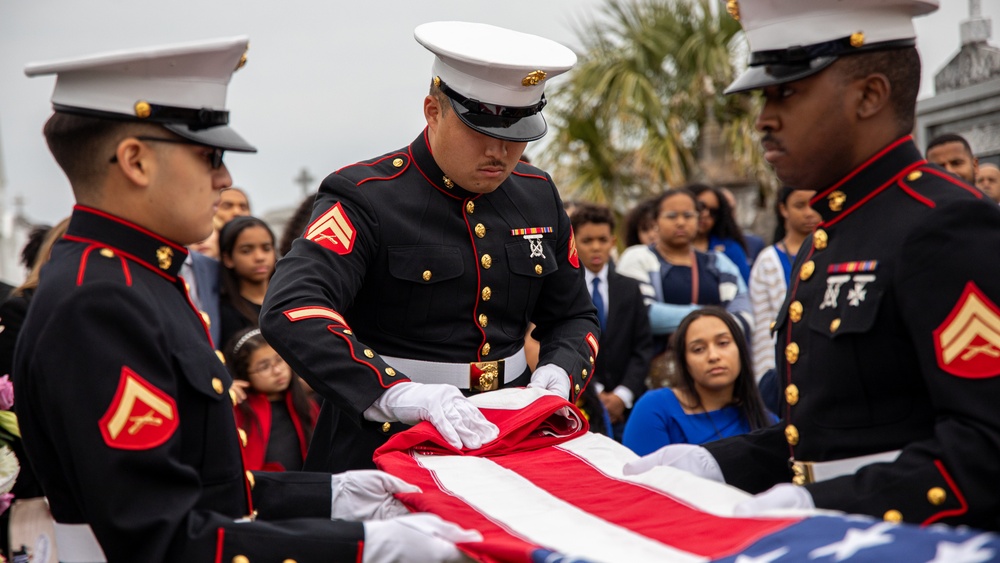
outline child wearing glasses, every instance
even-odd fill
[[[296,374],[263,338],[258,328],[241,330],[234,338],[234,344],[226,353],[226,364],[235,379],[249,382],[245,400],[234,407],[239,434],[244,443],[243,454],[246,470],[287,471],[301,470],[318,414],[318,406],[310,397]]]

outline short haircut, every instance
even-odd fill
[[[615,226],[615,222],[614,217],[609,207],[595,204],[580,203],[570,217],[572,226],[574,230],[578,230],[580,226],[587,223],[598,224],[605,224],[609,225],[611,231],[614,232]]]
[[[971,157],[974,155],[970,145],[966,139],[960,135],[953,133],[945,133],[937,136],[930,140],[926,147],[925,154],[935,147],[950,143],[960,143]]]
[[[919,54],[914,46],[904,48],[866,52],[842,57],[839,59],[841,71],[851,79],[859,79],[876,73],[886,75],[891,86],[889,105],[895,113],[898,126],[897,134],[903,135],[911,132],[914,124],[916,100],[919,91],[921,71]]]
[[[429,91],[429,95],[433,97],[438,101],[441,108],[442,115],[446,115],[452,109],[450,99],[432,79]]]
[[[639,237],[639,233],[656,226],[656,216],[658,212],[658,196],[653,196],[638,203],[631,209],[626,214],[624,218],[624,235],[626,247],[641,244]]]
[[[152,131],[158,126],[127,121],[122,121],[56,112],[49,119],[42,130],[51,153],[68,178],[76,194],[94,189],[107,173],[110,159],[113,155],[118,142],[126,137]]]

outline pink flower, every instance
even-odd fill
[[[15,496],[13,493],[6,493],[0,494],[0,514],[4,513],[8,509],[12,503]]]
[[[13,384],[9,379],[9,375],[3,375],[0,379],[0,409],[5,410],[10,410],[14,403],[14,395]]]

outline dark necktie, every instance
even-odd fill
[[[604,301],[599,289],[601,278],[595,277],[592,282],[593,289],[592,292],[592,296],[593,302],[597,310],[597,316],[602,333],[606,330],[606,318]]]

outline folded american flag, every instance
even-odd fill
[[[533,389],[509,389],[473,396],[473,401],[500,430],[499,438],[480,449],[460,451],[450,447],[426,421],[394,437],[375,453],[375,462],[382,469],[420,487],[424,492],[398,495],[412,510],[433,512],[464,527],[478,530],[485,540],[459,546],[474,559],[484,562],[710,562],[758,563],[814,561],[940,562],[947,563],[1000,561],[1000,536],[979,531],[936,526],[921,528],[820,511],[785,513],[767,517],[733,518],[733,506],[748,497],[747,493],[670,468],[657,468],[643,475],[623,476],[621,466],[637,456],[605,436],[587,432],[587,423],[575,407],[558,397]]]

